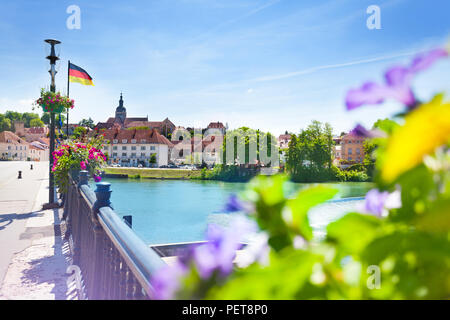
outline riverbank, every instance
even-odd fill
[[[175,169],[153,168],[138,168],[106,167],[104,176],[107,178],[134,178],[157,179],[181,180],[190,179],[197,178],[197,179],[201,177],[201,170]]]

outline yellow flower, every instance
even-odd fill
[[[443,103],[443,95],[437,95],[433,100],[428,103],[422,105],[405,117],[405,124],[394,131],[388,142],[385,157],[383,160],[381,176],[387,182],[391,182],[401,174],[408,170],[413,168],[423,161],[424,156],[433,152],[436,148],[450,142],[450,103]]]

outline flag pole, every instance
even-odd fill
[[[70,60],[68,60],[68,64],[67,81],[67,96],[69,99],[70,95],[70,87],[69,83],[70,73]],[[66,129],[67,139],[69,139],[69,109],[67,109]]]

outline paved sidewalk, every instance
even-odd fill
[[[0,212],[14,212],[15,218],[2,228],[0,223],[0,238],[5,239],[5,231],[14,224],[16,228],[10,228],[8,236],[8,242],[14,249],[0,287],[0,299],[28,300],[43,299],[47,300],[76,299],[75,291],[73,286],[68,287],[66,282],[68,278],[66,271],[71,262],[71,258],[67,241],[63,240],[61,229],[65,229],[64,223],[61,223],[62,209],[41,210],[43,204],[48,202],[48,178],[40,178],[36,189],[36,181],[10,181],[9,188],[14,189],[17,195],[22,194],[23,209],[18,210],[17,206],[6,206],[0,201]],[[8,255],[6,248],[9,244],[3,242],[0,253],[3,258]],[[11,213],[0,214],[0,219],[5,216],[11,216]],[[22,192],[26,189],[29,194],[25,196]],[[35,198],[33,202],[29,199],[33,197],[33,191]],[[20,219],[20,225],[14,219]],[[8,197],[12,197],[12,189]],[[48,162],[46,171],[48,174]],[[32,174],[26,170],[26,174]],[[30,209],[30,200],[32,204]]]

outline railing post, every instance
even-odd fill
[[[93,206],[93,219],[94,245],[93,278],[91,290],[94,294],[94,299],[102,299],[103,288],[105,284],[101,281],[109,281],[104,278],[103,274],[106,261],[105,262],[106,257],[104,255],[105,243],[104,239],[105,235],[104,231],[99,222],[97,216],[101,207],[111,207],[110,197],[112,191],[110,190],[111,184],[103,182],[96,184],[97,188],[95,191],[96,197],[96,201]]]
[[[87,185],[88,183],[89,176],[87,175],[89,174],[88,171],[84,170],[81,170],[79,174],[78,186],[79,188],[83,185]]]
[[[77,205],[74,209],[72,217],[73,217],[72,232],[74,247],[74,263],[78,265],[80,264],[81,252],[81,240],[82,228],[81,205],[82,194],[78,191],[76,198]],[[77,185],[79,189],[83,185],[88,185],[88,171],[80,171],[78,174],[75,170],[71,173],[79,178]]]

